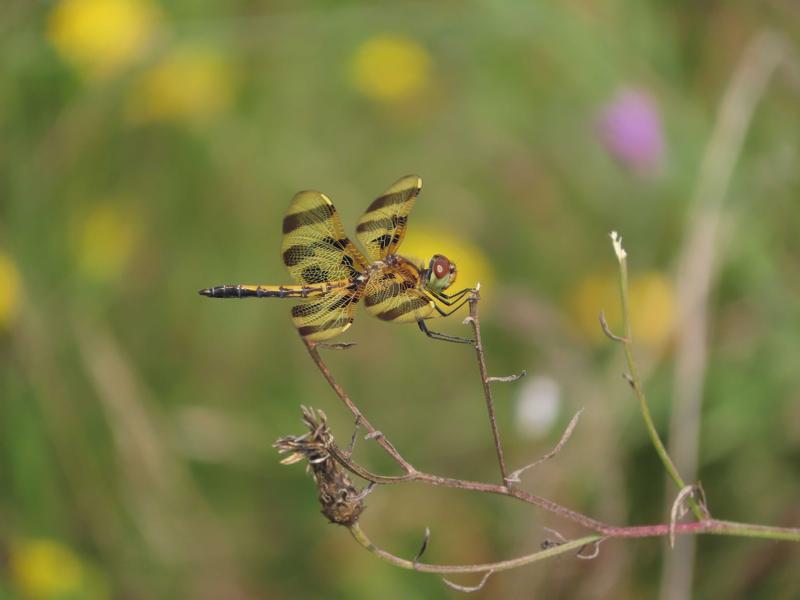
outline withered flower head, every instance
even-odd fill
[[[307,468],[311,470],[319,492],[319,500],[322,507],[322,513],[333,523],[349,526],[355,524],[365,507],[362,496],[352,484],[347,473],[331,454],[330,448],[336,442],[327,424],[327,418],[324,412],[303,406],[303,420],[309,431],[301,436],[287,436],[279,439],[273,444],[280,454],[288,454],[280,463],[288,465],[307,460]]]

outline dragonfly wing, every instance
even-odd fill
[[[402,241],[405,234],[408,216],[422,187],[422,180],[418,176],[410,175],[398,180],[385,192],[372,202],[357,224],[356,233],[358,239],[364,248],[368,257],[372,261],[380,260],[395,252]]]
[[[435,304],[427,295],[418,288],[419,276],[418,272],[400,264],[397,268],[387,268],[371,276],[365,287],[363,297],[366,310],[375,316],[383,320],[401,323],[414,322],[430,317],[435,312]]]
[[[352,279],[367,268],[366,261],[361,253],[345,234],[340,220],[333,204],[328,197],[317,191],[303,191],[295,195],[283,222],[282,258],[292,278],[299,283],[312,285],[325,282]]]
[[[353,288],[339,288],[301,304],[295,305],[291,311],[292,319],[300,334],[309,341],[322,341],[336,336],[342,333],[350,327],[353,321],[353,315],[354,309],[359,300],[359,293]]]

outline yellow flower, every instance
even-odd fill
[[[358,47],[351,61],[351,80],[356,89],[368,97],[376,100],[385,101],[403,100],[420,95],[430,83],[431,60],[425,49],[412,39],[402,36],[380,35],[367,40]]]
[[[0,252],[0,330],[5,329],[11,323],[18,312],[20,301],[21,290],[20,275],[14,263],[10,257]]]
[[[10,571],[16,585],[26,598],[47,600],[75,594],[81,590],[84,579],[83,565],[78,557],[67,547],[55,541],[40,539],[42,540],[26,540],[13,545],[10,560]]]
[[[674,289],[670,279],[662,273],[653,271],[632,277],[629,284],[629,297],[631,325],[634,339],[656,349],[668,341],[673,330],[675,318],[675,304]],[[602,309],[605,313],[607,321],[613,332],[621,335],[621,317],[619,287],[619,277],[616,273],[593,274],[586,277],[575,286],[570,295],[569,308],[576,326],[593,343],[605,343],[607,339],[600,328],[598,316]]]
[[[210,48],[191,46],[172,50],[155,65],[144,73],[136,84],[128,103],[128,118],[134,122],[173,120],[204,121],[227,109],[233,100],[234,79],[231,65],[216,51]]]
[[[662,273],[656,272],[648,272],[634,278],[630,284],[631,324],[635,338],[650,346],[658,347],[667,342],[672,335],[675,323],[675,293],[672,281]]]
[[[101,78],[115,74],[135,61],[146,48],[153,36],[159,17],[159,11],[147,0],[61,0],[50,15],[47,24],[47,36],[64,60],[90,78]]]
[[[580,332],[592,342],[597,343],[607,340],[600,327],[598,317],[601,310],[605,313],[606,319],[612,330],[618,330],[621,323],[620,301],[618,283],[618,276],[612,273],[596,273],[583,277],[571,291],[569,296],[568,307],[574,322]]]
[[[433,229],[415,224],[409,229],[405,239],[400,246],[399,253],[413,260],[428,261],[435,254],[442,254],[457,265],[457,279],[448,293],[452,293],[467,287],[474,287],[477,283],[481,283],[481,293],[482,303],[492,296],[492,286],[494,279],[493,271],[489,262],[480,250],[466,241],[450,235],[437,229]]]
[[[75,221],[73,225],[73,242],[75,257],[79,270],[90,279],[101,281],[112,279],[120,273],[132,252],[139,233],[138,220],[115,203],[104,203],[96,206],[81,219]]]

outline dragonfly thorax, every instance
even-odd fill
[[[366,281],[375,274],[383,271],[390,265],[390,261],[378,260],[371,263],[368,268],[366,272],[361,276],[365,282]]]

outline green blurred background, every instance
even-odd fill
[[[410,222],[406,251],[423,257],[442,250],[459,264],[459,284],[483,284],[482,320],[490,370],[499,376],[528,368],[529,378],[495,390],[508,459],[515,468],[547,452],[577,409],[586,408],[574,437],[558,457],[528,474],[522,487],[618,525],[664,522],[676,490],[667,485],[626,384],[620,350],[603,338],[595,321],[600,308],[616,314],[615,261],[607,233],[619,229],[629,253],[636,348],[659,429],[669,438],[676,343],[676,264],[684,248],[702,159],[726,89],[751,39],[766,28],[781,36],[789,57],[800,34],[800,11],[795,0],[708,2],[641,0],[545,2],[500,1],[409,3],[168,0],[4,0],[0,21],[0,598],[459,598],[435,577],[401,571],[378,561],[320,515],[313,484],[300,466],[281,467],[271,444],[278,436],[301,432],[299,404],[325,409],[341,442],[350,438],[353,422],[311,363],[288,318],[289,302],[209,301],[195,291],[210,284],[287,282],[279,256],[281,218],[294,191],[319,188],[334,200],[349,233],[367,204],[401,174],[418,173],[426,183]],[[703,395],[699,474],[717,518],[790,526],[800,524],[800,205],[800,67],[786,61],[761,96],[725,197],[711,293],[709,358]],[[361,312],[345,339],[359,345],[328,357],[333,372],[373,422],[421,469],[445,475],[495,482],[496,464],[472,351],[427,339],[413,326],[386,325]],[[427,525],[434,534],[426,558],[434,562],[484,562],[535,551],[553,528],[570,537],[581,533],[574,525],[508,499],[410,485],[377,489],[370,497],[361,524],[377,544],[403,556],[414,556]],[[664,539],[606,543],[594,562],[567,557],[495,576],[475,598],[666,598],[663,568],[667,547]],[[688,588],[696,598],[800,598],[797,546],[759,541],[701,538]],[[356,458],[379,472],[393,468],[373,442],[358,444]],[[434,328],[459,336],[468,332],[456,315]]]

